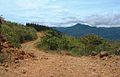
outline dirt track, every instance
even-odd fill
[[[24,50],[28,52],[33,52],[37,57],[37,59],[33,60],[32,59],[28,59],[24,60],[17,64],[13,65],[12,65],[4,70],[1,68],[6,68],[4,67],[0,67],[0,77],[120,77],[120,57],[116,56],[109,58],[104,58],[104,60],[99,58],[100,57],[89,57],[75,57],[64,55],[52,54],[43,52],[35,48],[35,46],[34,44],[41,38],[38,38],[37,40],[29,42],[22,44],[22,50]],[[41,37],[43,35],[42,33],[38,33],[38,36]]]

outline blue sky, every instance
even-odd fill
[[[51,26],[70,26],[77,23],[85,23],[89,24],[93,26],[109,26],[113,27],[120,26],[120,0],[1,0],[0,3],[0,14],[4,16],[6,19],[17,22],[23,23],[30,22],[34,22]]]

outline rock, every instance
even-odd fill
[[[34,53],[28,53],[28,54],[31,58],[35,58],[36,56],[35,57]]]
[[[21,60],[25,59],[24,58],[24,56],[22,55],[18,55],[18,59]]]
[[[27,55],[26,54],[24,51],[20,51],[19,54],[23,55]]]
[[[16,64],[18,64],[20,60],[23,60],[27,58],[34,58],[35,57],[33,53],[27,53],[24,51],[17,48],[13,48],[15,47],[10,43],[12,42],[10,42],[6,39],[4,35],[0,34],[0,62],[1,64],[6,63],[12,62]],[[7,67],[9,66],[4,66]]]
[[[16,60],[19,60],[19,58],[17,57],[13,58]]]
[[[8,68],[8,64],[4,64],[2,65],[6,68]]]
[[[100,58],[101,58],[109,56],[108,52],[104,51],[100,52],[100,56],[99,54]]]
[[[22,74],[26,74],[27,71],[26,70],[22,70]]]
[[[20,60],[15,60],[14,62],[15,64],[20,62],[18,61]]]
[[[65,52],[65,55],[71,56],[71,53],[69,52]]]
[[[118,55],[120,55],[120,49],[119,47],[116,53]]]
[[[91,56],[96,56],[97,54],[97,52],[93,51],[91,54]]]
[[[6,42],[1,45],[5,48],[8,48],[9,46],[7,43],[8,42]]]
[[[6,73],[8,70],[8,68],[5,68]]]

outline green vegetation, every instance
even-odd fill
[[[98,54],[102,51],[106,51],[110,54],[116,54],[117,47],[118,48],[119,48],[118,44],[116,45],[115,46],[116,42],[113,46],[113,42],[108,41],[105,39],[99,36],[94,34],[90,34],[83,36],[79,38],[74,38],[76,37],[66,35],[58,31],[51,29],[53,30],[48,30],[46,31],[46,35],[44,36],[40,42],[38,42],[37,46],[38,48],[42,48],[46,50],[50,50],[59,52],[63,50],[66,51],[68,51],[71,55],[80,56],[85,55],[89,55],[94,54],[92,53]]]
[[[37,44],[37,47],[40,48],[47,50],[58,51],[56,52],[66,51],[72,55],[76,56],[89,55],[94,54],[92,53],[98,54],[102,51],[106,51],[110,54],[114,54],[118,55],[120,54],[117,50],[119,49],[120,45],[120,41],[110,41],[103,38],[97,35],[93,34],[88,34],[84,36],[79,37],[79,38],[67,35],[56,30],[52,28],[42,25],[35,24],[31,23],[27,23],[26,25],[23,25],[16,23],[5,21],[4,23],[0,24],[0,31],[2,35],[5,35],[10,42],[15,46],[13,47],[17,47],[19,48],[21,43],[28,41],[30,41],[36,39],[37,37],[36,33],[40,31],[44,31],[45,32],[45,36],[42,37],[42,41],[41,39]],[[0,52],[0,58],[2,61],[2,55]]]
[[[112,41],[110,42],[111,48],[110,52],[111,50],[111,54],[120,55],[120,41]]]
[[[56,50],[64,50],[68,49],[68,43],[69,43],[63,36],[63,34],[54,30],[47,30],[46,32],[46,36],[44,37],[43,38],[39,44],[38,42],[38,47],[41,47],[45,49]]]
[[[84,51],[86,54],[87,55],[94,53],[98,54],[99,53],[102,51],[110,51],[111,49],[111,47],[109,41],[108,41],[97,35],[93,34],[90,34],[86,35],[80,38],[80,40],[85,46],[85,50]]]
[[[0,52],[0,63],[2,63],[4,59],[4,54]]]
[[[26,23],[26,26],[35,28],[37,31],[44,31],[52,29],[44,25],[41,25],[33,23]]]
[[[79,24],[73,25],[74,26],[63,28],[65,27],[56,27],[55,29],[61,32],[63,32],[70,35],[77,37],[78,37],[89,34],[90,32],[90,34],[93,33],[101,36],[102,37],[106,38],[104,39],[115,40],[119,40],[120,38],[120,27],[112,27],[108,28],[102,27],[92,27],[89,25],[83,24],[77,23]]]
[[[37,38],[36,32],[37,32],[34,28],[25,26],[20,24],[15,23],[6,21],[5,23],[0,25],[1,27],[1,34],[6,36],[9,41],[15,46],[13,47],[20,47],[20,44],[27,41],[33,40]]]

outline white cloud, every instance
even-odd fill
[[[30,9],[34,9],[39,8],[47,3],[49,0],[43,0],[45,1],[39,0],[17,0],[16,2],[16,6],[17,6],[21,9],[27,9],[25,10]]]
[[[120,13],[114,13],[112,14],[97,15],[94,15],[87,17],[84,21],[94,26],[98,26],[101,27],[99,26],[104,27],[102,26],[111,27],[116,27],[120,26]]]
[[[115,26],[119,26],[120,24],[120,12],[119,3],[120,1],[116,0],[96,0],[89,0],[91,1],[85,0],[11,0],[1,0],[0,3],[0,14],[6,15],[4,16],[10,20],[14,20],[20,22],[26,22],[26,20],[30,22],[42,22],[40,23],[46,24],[58,26],[70,26],[76,23],[86,23],[97,26]],[[116,11],[119,10],[119,12],[118,14],[114,14],[106,15],[108,14],[102,15],[92,16],[88,17],[84,20],[80,19],[86,17],[88,15],[97,14],[101,14],[105,12],[107,12],[111,13],[112,11]]]

